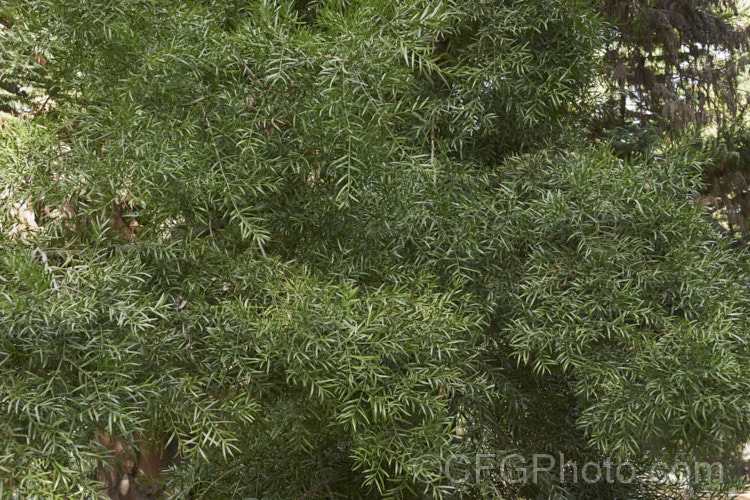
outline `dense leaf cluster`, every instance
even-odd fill
[[[126,442],[166,436],[179,444],[183,459],[169,481],[172,495],[203,498],[458,497],[585,498],[650,497],[662,494],[646,474],[652,449],[691,456],[747,439],[750,380],[747,279],[742,256],[721,238],[693,204],[703,159],[680,140],[626,161],[616,157],[607,144],[586,145],[578,132],[607,28],[586,2],[458,0],[454,1],[180,2],[114,0],[98,3],[50,0],[10,4],[3,39],[18,54],[45,54],[37,69],[57,87],[42,113],[5,122],[0,151],[0,245],[0,468],[3,488],[28,496],[86,498],[97,488],[92,471],[102,455],[95,438],[114,435]],[[479,477],[446,478],[445,459],[478,454],[562,454],[575,461],[631,460],[638,468],[638,481],[630,484],[582,483],[544,473],[538,482],[510,484],[498,468]]]

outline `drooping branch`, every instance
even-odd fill
[[[739,116],[746,108],[749,100],[737,90],[737,80],[748,64],[746,50],[750,45],[750,32],[744,27],[731,23],[732,17],[726,14],[737,14],[736,1],[723,2],[712,0],[647,1],[643,0],[607,0],[602,7],[602,13],[617,29],[616,41],[608,50],[605,59],[610,69],[612,82],[619,90],[621,98],[620,120],[627,121],[635,111],[642,113],[638,121],[651,121],[673,130],[681,129],[690,124],[702,125]]]

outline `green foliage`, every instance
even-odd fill
[[[522,245],[530,250],[512,309],[518,314],[509,327],[510,343],[518,357],[542,374],[558,369],[570,377],[574,391],[586,407],[579,421],[592,440],[608,450],[630,454],[638,450],[639,444],[659,438],[670,444],[690,436],[690,446],[698,447],[729,439],[739,439],[748,430],[738,425],[746,409],[742,400],[731,404],[732,396],[747,393],[742,357],[747,354],[746,323],[740,312],[747,307],[744,271],[726,245],[712,242],[716,235],[687,195],[698,187],[697,164],[684,150],[666,150],[644,162],[624,162],[605,155],[569,156],[568,168],[550,165],[547,157],[524,165],[519,181],[531,199],[517,210],[532,216]]]
[[[750,175],[750,165],[748,161],[750,150],[750,132],[745,125],[738,123],[728,127],[719,128],[716,135],[702,140],[702,147],[710,156],[710,162],[705,174],[706,181],[705,194],[701,199],[703,204],[711,207],[712,217],[725,227],[728,233],[742,244],[746,244],[750,234],[747,222],[750,217],[750,194],[747,189],[747,182]]]
[[[691,205],[703,161],[680,143],[662,145],[643,157],[619,160],[608,145],[586,146],[576,130],[598,62],[592,55],[603,40],[604,24],[583,2],[533,1],[190,2],[114,1],[93,4],[52,0],[9,4],[15,54],[45,53],[44,76],[55,83],[54,108],[31,119],[9,119],[0,138],[0,203],[0,371],[0,471],[22,496],[87,498],[96,487],[91,472],[102,453],[93,440],[104,433],[135,443],[142,436],[171,436],[184,454],[169,482],[173,496],[295,498],[442,497],[603,498],[658,496],[643,453],[656,446],[691,456],[747,437],[748,349],[746,279],[741,259]],[[495,470],[478,481],[449,479],[440,465],[452,455],[562,453],[574,461],[632,460],[639,469],[635,484],[584,484],[547,475],[538,483],[511,485]],[[35,91],[52,96],[40,82]]]
[[[720,169],[722,173],[727,173],[736,171],[745,172],[750,171],[750,130],[739,122],[726,127],[719,129],[715,137],[709,138],[706,142],[706,150],[710,152],[713,164]]]

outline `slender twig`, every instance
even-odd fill
[[[201,103],[201,102],[207,98],[207,96],[202,96],[198,98],[186,103],[179,104],[178,106],[181,107],[187,107]]]
[[[221,229],[225,227],[229,222],[229,217],[222,217],[224,218],[213,221],[209,221],[208,225],[199,225],[191,229],[189,233],[191,237],[199,237],[207,233],[211,233],[215,229]]]
[[[303,500],[315,494],[320,488],[324,487],[328,487],[329,483],[341,478],[345,476],[343,475],[330,476],[332,477],[327,478],[316,485],[307,492],[301,496],[296,499],[299,500]]]
[[[245,73],[250,76],[253,80],[257,79],[256,75],[254,73],[247,65],[247,64],[242,61],[235,54],[234,58],[238,63],[242,65]]]
[[[431,129],[431,144],[430,157],[431,167],[433,171],[433,185],[437,186],[437,169],[435,163],[435,140],[434,125]]]
[[[196,497],[196,500],[200,500],[204,498],[207,492],[216,484],[225,477],[237,471],[247,467],[248,466],[244,464],[233,468],[221,474],[208,485],[199,496]]]
[[[44,101],[37,111],[33,114],[33,118],[35,118],[41,114],[49,101],[51,96],[47,95],[46,99]]]
[[[200,104],[203,101],[209,97],[207,96],[202,96],[189,102],[179,104],[171,106],[165,106],[158,108],[153,111],[158,112],[163,111],[171,108],[178,107],[188,107]]]

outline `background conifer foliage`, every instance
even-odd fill
[[[603,2],[602,12],[615,28],[616,38],[607,47],[606,60],[618,90],[612,96],[620,105],[611,118],[622,124],[634,118],[642,122],[656,122],[662,126],[679,129],[693,123],[708,124],[718,122],[719,126],[727,126],[746,110],[748,101],[746,92],[738,88],[738,75],[744,71],[748,63],[747,49],[750,42],[750,31],[735,20],[741,3],[733,0],[608,0]]]
[[[7,1],[0,12],[0,87],[5,90],[0,156],[0,493],[25,498],[91,498],[104,487],[112,498],[383,498],[665,498],[671,493],[646,473],[656,457],[691,460],[747,442],[750,381],[747,257],[709,224],[693,202],[707,158],[688,138],[658,142],[642,154],[620,159],[607,142],[592,144],[586,133],[612,32],[598,5],[580,0],[228,1]],[[509,482],[507,473],[522,473],[524,467],[447,477],[445,459],[480,454],[561,454],[575,462],[631,461],[639,472],[634,483],[586,483],[545,471],[535,482]],[[115,440],[144,462],[150,450],[166,446],[179,452],[164,483],[149,485],[139,467],[100,445]],[[723,487],[694,480],[691,491]],[[102,471],[117,472],[102,485]]]

